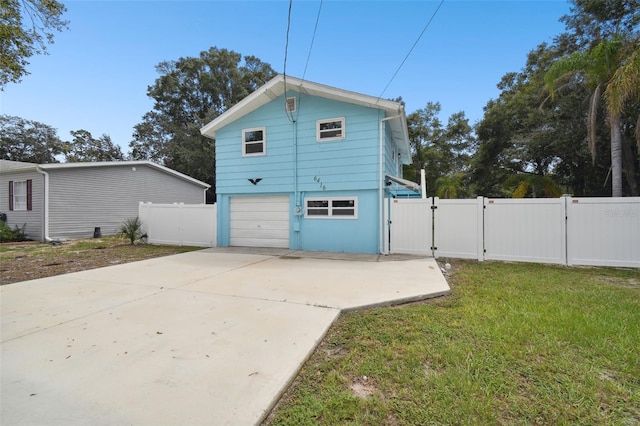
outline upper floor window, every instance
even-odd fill
[[[345,117],[335,118],[329,119],[317,120],[316,125],[316,135],[317,141],[321,142],[328,141],[336,140],[340,140],[345,138]]]
[[[256,128],[244,129],[242,131],[243,156],[251,156],[266,155],[266,129],[267,128],[263,127]]]

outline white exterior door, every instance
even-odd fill
[[[290,213],[288,196],[248,196],[246,197],[231,197],[230,202],[230,246],[289,248],[289,219]]]

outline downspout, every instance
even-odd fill
[[[44,219],[43,224],[43,228],[44,240],[49,243],[52,241],[49,235],[49,174],[45,171],[40,168],[41,167],[36,167],[37,172],[43,174],[44,178],[44,196],[43,215]]]
[[[293,229],[295,237],[295,244],[294,249],[299,251],[300,247],[300,229],[301,225],[300,221],[301,203],[300,197],[298,193],[298,166],[297,143],[297,121],[292,121],[293,127],[293,145],[294,153],[293,151],[294,159],[294,187],[295,217],[294,227]]]
[[[383,199],[384,201],[384,193],[383,195],[384,187],[383,162],[383,145],[384,139],[383,126],[384,122],[393,119],[402,118],[400,114],[395,116],[383,118],[380,120],[379,131],[379,198],[379,237],[378,241],[379,247],[379,254],[384,254],[384,216],[383,212],[384,206]]]

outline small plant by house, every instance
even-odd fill
[[[147,234],[143,232],[142,223],[138,216],[134,218],[129,218],[125,219],[119,230],[119,234],[129,240],[132,246],[137,241],[144,242],[147,238]]]
[[[25,230],[26,224],[19,228],[17,224],[12,229],[5,221],[0,221],[0,242],[20,242],[28,240]]]

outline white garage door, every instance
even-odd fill
[[[258,197],[232,197],[230,201],[230,246],[289,248],[289,196],[260,196]]]

